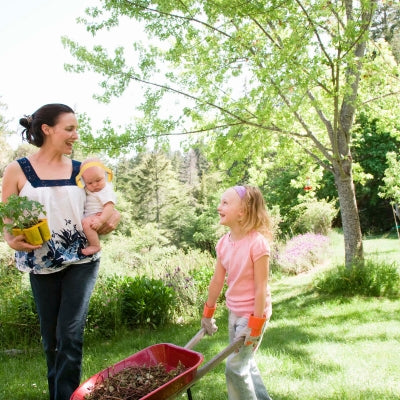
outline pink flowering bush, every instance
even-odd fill
[[[305,234],[297,235],[286,242],[282,249],[278,250],[272,261],[275,264],[274,267],[287,274],[297,274],[308,271],[323,262],[326,257],[327,248],[329,243],[328,237],[321,234],[307,233]]]

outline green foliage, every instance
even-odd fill
[[[2,306],[0,313],[0,346],[5,348],[34,345],[40,343],[40,333],[39,322],[33,297],[30,288],[22,288],[0,303]]]
[[[215,260],[210,256],[208,252],[197,251],[191,251],[186,254],[180,252],[173,255],[163,262],[162,271],[159,276],[166,286],[171,287],[175,293],[175,303],[173,315],[174,321],[184,321],[191,317],[197,317],[203,304],[208,294],[208,286],[214,271]]]
[[[214,256],[216,255],[215,251],[215,247],[218,239],[218,232],[219,230],[216,224],[215,212],[212,210],[208,210],[197,217],[192,227],[188,231],[188,233],[192,233],[191,238],[192,238],[191,243],[197,248],[203,251],[207,251]]]
[[[400,396],[399,378],[400,374],[400,353],[398,347],[400,338],[399,301],[382,298],[367,298],[359,296],[350,298],[318,296],[310,290],[311,273],[295,277],[284,278],[271,284],[274,311],[262,343],[257,352],[256,359],[263,379],[272,398],[282,400],[398,400]],[[102,337],[85,341],[82,382],[109,366],[149,346],[159,343],[173,343],[183,347],[199,329],[199,318],[187,324],[175,323],[157,328],[137,329],[131,331],[119,330],[117,336],[106,340]],[[14,356],[0,353],[0,379],[7,384],[0,385],[0,398],[6,400],[44,400],[47,386],[46,368],[42,350],[37,346]],[[224,372],[224,362],[221,362],[191,388],[193,400],[227,400]],[[210,360],[227,347],[227,312],[221,307],[217,307],[218,332],[211,337],[205,336],[194,349],[204,355],[204,363]],[[186,399],[183,393],[181,400]]]
[[[365,261],[365,264],[355,264],[350,267],[340,266],[323,273],[316,277],[313,284],[315,288],[319,293],[337,296],[353,296],[357,295],[373,297],[398,297],[400,293],[400,276],[398,266],[394,263],[389,263],[370,259]]]
[[[181,183],[177,178],[177,173],[173,170],[171,160],[163,152],[153,152],[140,155],[134,160],[123,163],[119,186],[124,188],[125,197],[128,202],[131,211],[130,218],[137,223],[153,223],[160,229],[164,229],[164,234],[171,244],[178,246],[187,247],[185,240],[185,230],[191,226],[195,210],[193,206],[194,201],[187,185]]]
[[[174,291],[169,287],[165,286],[163,282],[159,279],[150,278],[142,276],[133,278],[127,277],[123,279],[121,286],[121,310],[124,322],[130,327],[140,327],[149,326],[156,327],[165,323],[170,320],[173,310],[175,300],[174,295]]]
[[[293,210],[297,217],[292,227],[294,234],[303,234],[309,232],[317,234],[326,235],[330,232],[332,225],[332,221],[338,212],[333,203],[323,200],[310,199],[296,206],[295,206]]]
[[[174,291],[163,283],[162,280],[140,276],[133,277],[112,275],[113,276],[100,277],[91,299],[87,320],[87,328],[90,333],[94,335],[111,336],[117,331],[123,327],[131,328],[134,327],[144,327],[149,326],[155,328],[168,322],[171,318],[175,301]]]
[[[153,310],[158,313],[158,306],[153,309],[154,304],[153,300],[143,302],[139,299],[142,294],[135,286],[140,284],[144,274],[147,278],[157,282],[155,290],[162,290],[159,282],[173,293],[173,298],[166,297],[161,301],[166,302],[172,301],[173,307],[169,311],[167,320],[181,321],[191,317],[199,315],[199,309],[207,295],[208,285],[214,270],[214,260],[209,253],[196,250],[184,251],[175,249],[155,247],[147,252],[136,252],[134,242],[130,238],[114,237],[105,246],[101,266],[101,271],[90,304],[88,316],[88,330],[91,334],[98,335],[111,336],[122,326],[136,326],[135,320],[131,321],[134,314],[123,312],[123,304],[126,294],[131,297],[131,290],[136,291],[135,298],[141,311],[140,320],[144,319],[146,315],[150,317],[150,322],[147,322],[147,316],[143,324],[153,326],[154,320]],[[132,290],[125,287],[133,280],[137,280]],[[167,321],[160,321],[161,325]]]
[[[191,150],[184,157],[175,153],[170,154],[159,152],[139,155],[131,159],[127,158],[118,163],[118,168],[117,186],[123,200],[118,203],[118,208],[122,214],[122,222],[117,230],[125,235],[130,236],[139,243],[143,242],[143,237],[154,239],[156,235],[158,240],[150,240],[157,247],[157,241],[187,250],[196,248],[208,251],[213,255],[218,234],[217,214],[216,210],[219,199],[219,191],[215,190],[216,185],[221,185],[217,174],[206,174],[206,168],[199,149]]]
[[[91,298],[87,318],[86,329],[90,334],[95,336],[110,337],[114,335],[123,325],[123,318],[121,310],[121,288],[122,278],[115,274],[107,276],[99,275],[96,285]]]
[[[4,114],[7,110],[7,106],[2,102],[0,96],[0,145],[2,149],[0,156],[0,176],[2,176],[5,167],[11,162],[13,150],[7,140],[7,136],[11,133],[7,127],[7,123],[11,122],[5,119]]]
[[[26,346],[39,343],[40,338],[39,325],[34,303],[33,297],[30,290],[24,283],[22,279],[23,275],[15,268],[13,256],[5,244],[0,247],[0,348],[14,348],[22,345]]]
[[[353,168],[353,173],[356,191],[356,196],[359,213],[360,221],[363,232],[378,233],[387,231],[392,227],[393,217],[389,201],[393,200],[392,193],[387,192],[387,188],[395,188],[397,180],[396,170],[390,174],[392,160],[388,158],[393,152],[398,153],[400,144],[399,140],[384,127],[379,119],[362,112],[357,118],[353,135],[352,157],[354,161]],[[323,176],[316,194],[320,198],[337,199],[337,191],[333,175],[327,170]],[[391,177],[391,183],[385,184],[387,172]]]
[[[372,26],[372,34],[374,39],[378,41],[381,37],[390,43],[392,52],[397,62],[400,63],[400,28],[398,23],[400,16],[400,4],[395,1],[383,1],[377,3],[377,11]]]
[[[388,231],[392,226],[393,222],[393,218],[389,201],[380,197],[379,192],[383,185],[385,180],[385,171],[388,167],[390,162],[387,158],[387,154],[393,152],[398,153],[400,149],[400,141],[389,132],[380,126],[378,118],[373,119],[362,113],[357,119],[357,123],[353,143],[353,149],[352,154],[354,160],[363,172],[364,179],[354,172],[355,178],[354,177],[361,226],[363,231],[378,232]]]
[[[183,3],[179,0],[130,3],[110,0],[86,10],[86,16],[80,20],[91,34],[110,29],[118,29],[119,22],[127,18],[141,25],[150,38],[148,42],[116,47],[112,51],[99,44],[90,50],[67,38],[62,41],[77,60],[77,64],[65,67],[70,71],[81,73],[92,70],[102,76],[100,100],[108,103],[113,96],[121,96],[132,82],[142,84],[146,89],[144,102],[140,107],[141,117],[124,142],[132,145],[144,138],[156,137],[156,141],[169,134],[193,134],[194,140],[202,140],[207,144],[217,169],[226,173],[226,182],[247,181],[257,175],[257,184],[269,187],[267,177],[257,173],[257,167],[269,156],[272,160],[286,145],[296,148],[306,159],[300,170],[311,160],[335,175],[336,186],[347,190],[339,190],[340,207],[347,207],[342,221],[346,231],[346,260],[362,255],[360,226],[357,210],[353,207],[355,194],[352,182],[352,142],[354,117],[361,107],[370,115],[382,117],[382,122],[393,133],[399,117],[394,94],[399,92],[398,68],[385,43],[372,43],[369,36],[376,7],[376,1],[353,2],[348,8],[341,2],[314,1],[312,5],[292,0],[276,6],[275,2],[253,2],[233,1]],[[111,142],[120,143],[114,129],[101,139],[112,150]],[[287,192],[286,199],[296,199]],[[177,95],[181,101],[174,102]],[[349,236],[357,238],[350,242]]]
[[[10,232],[13,227],[21,229],[31,227],[39,222],[39,218],[44,216],[45,214],[44,206],[40,202],[28,199],[26,196],[19,196],[14,194],[9,196],[6,202],[0,202],[0,229],[7,228]]]
[[[388,166],[385,171],[383,180],[385,185],[379,189],[383,190],[379,194],[380,196],[390,200],[390,201],[400,205],[400,185],[399,181],[400,171],[400,161],[398,155],[394,152],[389,152],[386,154]]]
[[[167,270],[161,278],[166,286],[173,289],[175,296],[175,303],[173,312],[175,320],[181,320],[185,317],[193,316],[198,314],[197,307],[199,303],[197,287],[193,278],[178,266],[172,270]]]

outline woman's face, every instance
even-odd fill
[[[74,142],[79,138],[77,131],[78,123],[76,117],[74,113],[63,113],[59,115],[56,125],[51,127],[47,124],[42,125],[42,130],[46,136],[45,140],[50,142],[55,148],[64,154],[71,154],[72,152]]]

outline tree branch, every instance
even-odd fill
[[[385,98],[385,97],[396,96],[400,94],[400,91],[395,91],[397,92],[390,92],[383,95],[374,97],[363,102],[362,104],[367,104],[371,102],[377,101],[377,100]]]
[[[212,31],[213,31],[217,32],[226,37],[231,38],[231,36],[227,33],[211,25],[206,22],[193,17],[189,17],[182,15],[167,13],[157,9],[146,7],[140,4],[133,1],[127,0],[123,0],[128,4],[143,10],[149,11],[150,13],[154,13],[168,17],[174,18],[175,19],[179,19],[200,24],[206,27]]]
[[[328,61],[329,65],[331,65],[331,68],[333,68],[333,63],[331,58],[327,52],[324,45],[322,40],[319,35],[318,30],[315,26],[314,23],[300,0],[295,0],[296,2],[302,10],[307,20],[312,28],[312,30],[317,39],[320,48],[323,53]]]

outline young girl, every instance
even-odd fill
[[[263,383],[258,369],[254,359],[254,354],[260,343],[268,320],[272,313],[271,297],[268,282],[270,249],[268,239],[271,239],[270,226],[270,220],[265,207],[263,196],[258,188],[245,185],[229,188],[222,196],[218,211],[221,224],[229,227],[230,231],[219,240],[216,247],[217,257],[215,271],[210,283],[201,323],[207,334],[212,335],[217,329],[213,316],[218,298],[220,294],[227,276],[226,304],[229,311],[229,339],[231,343],[241,336],[245,337],[244,344],[238,352],[234,352],[227,358],[225,371],[228,395],[228,400],[271,400]]]

